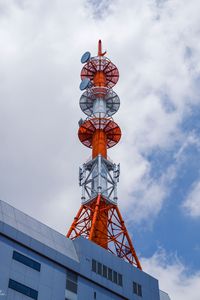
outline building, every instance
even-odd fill
[[[95,299],[106,300],[128,300],[169,300],[168,295],[159,291],[158,280],[138,269],[99,246],[92,242],[81,237],[74,240],[69,239],[52,229],[4,202],[0,200],[0,300],[24,300],[28,299],[49,300],[91,300]]]

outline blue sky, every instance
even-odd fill
[[[198,271],[200,268],[200,248],[199,231],[200,221],[199,217],[191,218],[182,206],[184,202],[193,188],[193,185],[199,180],[200,174],[199,164],[200,152],[199,145],[192,143],[187,146],[183,151],[182,155],[183,157],[181,162],[177,169],[176,177],[168,186],[169,194],[166,198],[162,209],[155,219],[154,224],[152,228],[135,226],[134,230],[137,235],[134,239],[141,241],[137,248],[142,250],[142,255],[146,256],[151,255],[155,252],[157,247],[163,247],[166,251],[176,254],[184,264],[188,266],[190,272]],[[175,155],[182,145],[177,143],[172,149],[165,151],[161,151],[156,149],[147,155],[147,159],[151,164],[151,176],[156,180],[171,166],[176,165]],[[195,135],[197,139],[199,139],[200,129],[200,125],[199,121],[200,117],[200,111],[198,106],[196,106],[191,109],[191,113],[180,124],[182,132],[186,135]]]
[[[78,120],[84,117],[79,107],[79,99],[82,94],[79,90],[81,65],[80,58],[83,53],[88,50],[95,56],[99,37],[103,42],[103,47],[108,53],[108,57],[119,67],[120,79],[114,89],[121,99],[121,106],[114,118],[121,128],[123,135],[119,144],[107,153],[113,160],[121,165],[121,173],[119,185],[119,206],[124,218],[145,271],[159,279],[160,288],[168,292],[173,300],[199,300],[198,290],[200,283],[200,199],[200,144],[199,140],[200,132],[200,43],[199,37],[200,27],[199,16],[200,4],[198,0],[168,0],[164,1],[148,0],[131,0],[101,1],[77,0],[72,1],[58,0],[9,0],[0,2],[0,137],[1,141],[0,162],[0,198],[59,231],[66,233],[80,205],[80,190],[78,184],[78,168],[92,153],[80,144],[77,136]]]

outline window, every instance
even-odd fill
[[[96,292],[94,292],[94,299],[96,299]]]
[[[97,263],[93,258],[92,260],[92,270],[93,272],[97,272]]]
[[[77,294],[77,289],[78,285],[77,280],[78,282],[78,278],[77,274],[72,271],[68,270],[67,271],[67,276],[66,285],[66,289],[76,294]]]
[[[22,254],[18,252],[14,251],[13,252],[13,259],[31,268],[35,270],[40,271],[41,265],[41,264]]]
[[[142,288],[140,284],[138,284],[138,296],[142,296]]]
[[[15,281],[16,280],[9,279],[9,283],[8,287],[12,289],[29,297],[36,300],[38,299],[38,291],[35,290],[25,285]]]
[[[135,282],[133,282],[133,293],[137,294],[137,283]]]
[[[122,275],[118,273],[118,285],[122,286],[123,285],[122,280]]]
[[[117,284],[117,272],[115,271],[113,271],[113,282]]]
[[[142,297],[142,286],[139,284],[135,282],[133,282],[133,293],[138,295],[138,296]]]
[[[112,281],[112,269],[108,268],[108,279]]]
[[[118,273],[110,268],[109,268],[105,265],[103,265],[99,262],[93,259],[92,260],[92,271],[98,274],[120,286],[123,286],[122,278],[122,274]]]
[[[103,277],[107,278],[107,268],[104,264],[103,267]]]
[[[102,264],[98,262],[98,270],[97,271],[99,272],[96,272],[100,275],[102,275]]]

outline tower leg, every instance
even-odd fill
[[[92,220],[91,231],[90,229],[89,239],[92,240],[93,238],[96,224],[97,218],[98,213],[100,204],[101,197],[100,193],[97,198],[96,205],[95,204],[94,214]]]
[[[108,205],[105,202],[101,195],[98,195],[94,210],[94,214],[92,218],[92,222],[91,229],[89,237],[90,241],[91,240],[102,247],[106,249],[108,249],[108,236],[107,232],[108,218],[108,208],[107,210]]]
[[[116,211],[120,221],[120,223],[122,227],[122,231],[128,242],[128,243],[130,250],[131,254],[131,258],[133,258],[134,256],[135,262],[136,264],[139,269],[142,270],[142,268],[139,260],[137,256],[136,252],[134,248],[131,240],[129,236],[128,232],[126,228],[120,212],[117,206],[116,207]],[[127,255],[126,259],[130,262],[130,259]],[[123,243],[122,246],[120,250],[122,251]]]
[[[72,233],[73,230],[76,231],[77,220],[78,221],[83,210],[83,205],[82,205],[79,210],[75,218],[74,219],[74,220],[66,236],[68,239]]]

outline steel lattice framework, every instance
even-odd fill
[[[138,268],[142,269],[140,263],[125,225],[117,205],[117,183],[119,182],[120,166],[113,163],[107,156],[107,149],[116,145],[119,141],[121,137],[121,131],[119,126],[113,120],[111,116],[116,113],[120,106],[120,102],[119,98],[112,88],[117,82],[119,77],[119,73],[117,68],[102,52],[101,40],[98,44],[98,56],[90,58],[89,52],[85,53],[82,58],[82,62],[85,63],[81,72],[81,77],[82,81],[81,88],[86,89],[80,99],[80,106],[83,112],[88,116],[84,122],[81,118],[79,122],[78,136],[82,144],[92,149],[92,158],[80,167],[79,174],[79,184],[82,188],[82,204],[66,236],[72,239],[82,236],[92,241]]]
[[[103,247],[107,249],[112,253],[117,255],[117,256],[126,260],[137,267],[140,267],[140,263],[138,259],[127,230],[119,210],[117,206],[108,204],[104,198],[100,195],[98,195],[96,200],[95,198],[90,204],[83,204],[77,214],[72,225],[68,234],[73,239],[79,236],[82,236],[91,240],[99,244]],[[108,231],[105,239],[104,231]]]

